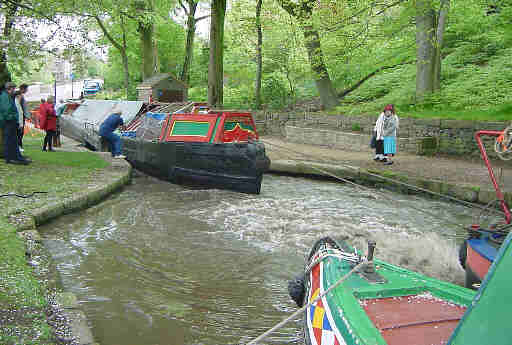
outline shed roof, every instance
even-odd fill
[[[159,73],[161,74],[156,74],[140,83],[137,87],[137,89],[143,89],[150,88],[161,81],[169,78],[173,79],[183,85],[183,87],[188,88],[188,85],[186,84],[171,73]]]

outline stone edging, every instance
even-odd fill
[[[478,187],[452,184],[440,181],[408,176],[403,174],[389,171],[375,170],[370,170],[353,166],[328,164],[295,160],[271,160],[270,172],[295,174],[302,175],[313,175],[330,177],[337,176],[364,185],[374,186],[391,187],[400,192],[409,193],[413,192],[418,193],[422,192],[413,188],[405,186],[404,183],[433,192],[453,197],[465,201],[483,204],[487,204],[496,199],[495,191],[482,190]],[[512,192],[505,192],[504,195],[506,203],[512,204]]]
[[[132,166],[126,160],[118,160],[109,167],[104,169],[119,170],[120,173],[110,177],[109,181],[102,181],[102,185],[86,191],[78,193],[70,197],[36,210],[28,214],[26,214],[22,223],[17,225],[17,232],[21,235],[23,230],[30,230],[28,232],[37,232],[37,226],[41,225],[62,215],[78,211],[99,203],[107,197],[127,184],[131,181]],[[57,300],[58,304],[63,308],[63,313],[70,321],[70,327],[76,344],[83,345],[94,345],[99,343],[95,343],[84,312],[80,308],[75,295],[69,292],[63,292],[58,295]],[[32,235],[40,238],[39,233]]]

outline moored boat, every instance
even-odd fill
[[[366,258],[359,254],[344,241],[335,241],[330,238],[322,238],[314,245],[306,262],[302,295],[296,284],[290,284],[290,293],[299,306],[308,304],[304,317],[304,335],[306,344],[311,345],[342,344],[446,344],[476,293],[469,289],[435,279],[373,258],[373,245],[369,244],[369,250]],[[327,294],[328,289],[338,283],[340,279],[346,279]],[[349,275],[355,266],[360,267]]]
[[[131,163],[137,168],[149,174],[178,184],[187,183],[197,184],[249,193],[260,193],[263,174],[269,167],[270,161],[266,155],[263,143],[259,142],[255,124],[251,114],[247,112],[205,110],[205,105],[192,105],[170,112],[148,112],[137,117],[127,126],[128,130],[123,133],[123,152]]]
[[[468,237],[462,244],[459,251],[459,260],[465,271],[465,286],[469,288],[477,288],[487,273],[498,254],[499,249],[511,228],[512,228],[511,221],[512,217],[507,203],[495,177],[494,172],[481,138],[482,136],[499,137],[503,135],[503,131],[479,131],[474,135],[480,150],[482,158],[488,170],[490,179],[495,189],[497,201],[503,213],[503,219],[497,223],[491,224],[488,227],[481,224],[473,224],[468,229]]]
[[[443,282],[372,258],[374,244],[369,244],[368,257],[362,257],[343,241],[335,241],[330,238],[323,238],[315,243],[306,262],[302,291],[295,282],[289,285],[290,294],[300,307],[304,304],[304,331],[305,343],[309,345],[357,344],[372,345],[400,345],[463,344],[467,345],[486,344],[500,345],[511,344],[505,330],[507,326],[508,302],[512,296],[510,289],[511,280],[509,270],[512,263],[512,235],[508,234],[478,292],[449,283]]]

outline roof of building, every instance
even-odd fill
[[[151,88],[155,85],[164,80],[169,78],[173,79],[183,85],[183,87],[188,88],[188,85],[179,79],[171,73],[159,73],[161,74],[156,74],[140,83],[137,87],[137,89],[140,89]]]

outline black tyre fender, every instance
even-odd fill
[[[298,307],[302,307],[304,304],[306,288],[305,287],[305,279],[304,274],[300,274],[293,279],[288,282],[288,290],[289,294],[292,299],[297,305]]]
[[[479,289],[473,285],[481,282],[477,275],[468,267],[465,270],[465,287],[470,289],[477,290]]]
[[[467,250],[467,240],[463,240],[465,241],[460,245],[459,250],[459,262],[463,269],[466,269]]]

